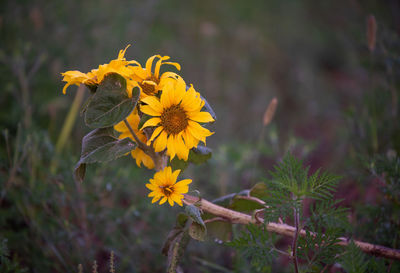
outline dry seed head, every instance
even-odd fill
[[[271,122],[275,114],[278,102],[277,98],[275,97],[274,97],[269,104],[264,114],[263,119],[263,125],[266,126]]]
[[[83,268],[82,264],[79,264],[78,267],[78,273],[83,273]]]
[[[369,15],[367,19],[367,39],[368,47],[371,52],[374,51],[376,44],[376,40],[377,24],[374,15]]]
[[[94,260],[92,269],[92,273],[98,273],[97,269],[98,267],[97,262],[98,261]]]
[[[114,260],[114,253],[115,252],[111,251],[110,258],[110,273],[115,273]]]

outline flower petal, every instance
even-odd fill
[[[170,157],[170,161],[171,160],[175,157],[176,153],[174,139],[175,138],[171,135],[170,135],[167,140],[167,153]]]
[[[165,62],[162,64],[166,64],[170,65],[175,66],[175,67],[179,72],[181,69],[181,67],[179,63],[175,62]]]
[[[177,136],[176,135],[174,142],[175,140],[175,147],[177,155],[179,159],[182,159],[186,161],[188,160],[189,149],[188,149],[183,141],[181,134]]]
[[[141,100],[141,101],[145,103],[152,108],[157,112],[161,114],[163,110],[163,107],[159,100],[154,96],[148,96]]]
[[[161,116],[161,113],[158,112],[148,105],[144,105],[140,107],[140,111],[148,115],[153,116]]]
[[[167,136],[168,136],[166,132],[164,131],[162,131],[155,141],[154,148],[155,148],[155,152],[159,152],[163,150],[167,147]]]
[[[179,175],[181,171],[182,170],[178,169],[176,170],[172,173],[172,174],[171,178],[173,183],[175,183],[177,179],[177,178]]]
[[[165,57],[161,57],[159,61],[158,60],[155,67],[154,76],[157,78],[159,78],[159,74],[160,68],[162,64],[162,62],[165,60],[167,60],[171,57],[167,56],[163,56]]]
[[[162,196],[155,196],[152,200],[151,202],[154,203],[158,201],[161,197]]]
[[[151,70],[153,62],[156,57],[160,58],[162,56],[158,55],[154,55],[150,57],[146,62],[146,71],[149,73],[151,73]]]
[[[148,127],[157,126],[161,121],[162,120],[158,117],[154,117],[156,118],[152,118],[146,121],[142,127],[141,129]]]
[[[167,201],[168,199],[168,198],[164,196],[161,200],[159,204],[161,205]]]
[[[214,120],[211,115],[210,113],[206,112],[195,112],[197,113],[193,113],[189,114],[189,117],[191,120],[203,123],[213,122]]]
[[[156,128],[153,133],[151,137],[147,142],[148,145],[150,145],[153,140],[160,134],[163,129],[164,128],[160,126]]]

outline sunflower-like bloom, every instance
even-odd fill
[[[159,204],[161,205],[167,201],[172,207],[174,204],[174,202],[181,206],[182,206],[182,199],[184,198],[183,194],[188,192],[189,187],[187,186],[193,181],[190,179],[186,179],[176,182],[181,170],[172,171],[171,167],[167,167],[158,172],[154,175],[154,179],[150,179],[150,183],[145,186],[152,191],[147,196],[149,197],[153,197],[152,204],[160,200]]]
[[[131,79],[132,73],[131,69],[129,67],[130,64],[139,64],[135,61],[127,61],[124,56],[127,49],[130,45],[128,45],[124,50],[120,50],[117,59],[110,61],[110,63],[101,65],[96,69],[92,69],[89,73],[83,73],[77,70],[71,71],[67,71],[60,74],[64,77],[63,81],[67,82],[63,89],[64,95],[68,86],[73,85],[77,85],[84,84],[88,86],[95,86],[99,84],[104,78],[107,74],[112,73],[117,73],[126,79],[127,83],[127,91],[130,98],[131,96],[132,88],[138,84],[135,81]]]
[[[150,119],[143,125],[142,129],[151,126],[155,126],[154,132],[148,142],[154,141],[153,145],[156,152],[162,151],[167,147],[167,153],[172,160],[176,155],[181,159],[187,160],[190,149],[197,146],[200,141],[206,143],[206,137],[214,134],[207,129],[202,127],[199,123],[206,123],[214,121],[209,112],[200,112],[205,103],[201,98],[199,93],[191,86],[186,92],[186,84],[183,79],[179,77],[175,80],[171,80],[167,81],[163,88],[160,99],[155,96],[148,96],[141,101],[147,104],[141,107],[141,111],[146,114],[154,117]]]
[[[142,164],[149,169],[154,169],[154,163],[151,157],[148,155],[141,149],[138,147],[131,151],[131,155],[136,161],[137,166],[141,168],[141,163]],[[140,131],[138,130],[138,126],[140,119],[136,109],[126,118],[126,119],[132,128],[135,133],[142,142],[146,143],[147,139],[145,135]],[[114,128],[117,131],[121,133],[118,139],[122,139],[124,138],[129,137],[134,141],[135,141],[132,135],[127,127],[123,121],[122,121],[114,126]]]
[[[182,69],[179,64],[175,62],[164,62],[171,57],[165,56],[155,55],[151,57],[146,61],[145,69],[139,63],[135,62],[136,66],[131,66],[130,68],[133,74],[132,78],[137,82],[142,91],[140,95],[142,99],[148,96],[156,95],[162,89],[166,79],[171,78],[175,78],[179,77],[176,73],[170,72],[165,72],[160,77],[160,69],[163,64],[168,64],[174,66],[178,70]],[[153,60],[156,58],[160,59],[156,63],[154,73],[152,71]]]

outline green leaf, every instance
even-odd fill
[[[263,206],[257,202],[247,198],[248,197],[242,196],[235,196],[232,200],[230,205],[229,206],[230,209],[241,212],[249,212],[254,211],[254,210],[263,208]]]
[[[100,84],[90,100],[85,113],[85,122],[89,127],[96,128],[103,128],[113,126],[127,117],[132,111],[136,105],[139,98],[140,91],[138,87],[135,87],[132,91],[132,98],[129,98],[126,89],[126,80],[118,74],[113,73],[106,76]]]
[[[86,170],[86,164],[84,163],[80,163],[76,165],[74,172],[74,179],[79,182],[83,182],[85,176]]]
[[[267,185],[265,183],[261,182],[253,186],[250,190],[249,195],[260,199],[266,198],[269,196],[268,189]]]
[[[152,118],[153,118],[153,116],[147,115],[142,113],[138,126],[139,129],[143,126],[145,122]]]
[[[190,225],[189,230],[189,235],[194,239],[200,241],[204,241],[206,236],[207,232],[205,225],[198,224],[197,222],[194,222]]]
[[[202,219],[200,210],[197,206],[193,205],[187,205],[185,208],[185,210],[190,217],[197,223],[201,225],[205,228],[205,225],[203,219]]]
[[[92,131],[83,138],[82,143],[82,148],[81,157],[79,161],[76,166],[74,174],[75,178],[79,181],[83,181],[85,173],[85,168],[86,164],[100,162],[107,162],[118,158],[128,153],[137,147],[137,144],[129,138],[119,139],[114,136],[114,132],[112,126],[107,128],[102,128],[96,129]]]
[[[232,193],[218,198],[213,200],[212,203],[225,207],[228,207],[231,203],[232,199],[236,196],[240,195],[241,196],[246,196],[249,194],[249,190],[242,190],[241,192],[237,193]]]
[[[186,223],[188,220],[188,215],[185,215],[187,214],[181,212],[181,213],[178,214],[176,220],[176,226],[182,228],[184,228],[186,224]]]
[[[189,154],[188,161],[197,164],[201,164],[205,162],[209,159],[210,159],[212,155],[212,151],[210,148],[203,146],[200,145],[196,148],[194,148],[190,150]]]
[[[180,159],[176,156],[175,158],[170,161],[170,165],[173,171],[180,169],[183,172],[188,166],[188,161],[187,161]]]
[[[206,223],[207,230],[207,234],[212,238],[216,238],[224,242],[230,241],[232,238],[232,224],[228,222],[222,221],[211,221],[213,222]]]

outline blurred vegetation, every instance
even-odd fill
[[[267,175],[268,171],[290,149],[314,170],[321,167],[343,176],[337,195],[350,210],[349,220],[355,227],[353,237],[399,249],[400,237],[400,158],[399,100],[400,96],[400,8],[397,1],[352,1],[345,4],[335,1],[208,1],[108,1],[54,1],[34,0],[30,1],[4,1],[0,7],[0,78],[2,93],[0,100],[0,128],[2,132],[0,152],[0,239],[2,243],[0,258],[2,272],[77,272],[80,263],[84,272],[91,272],[93,261],[97,261],[99,272],[108,272],[110,251],[115,251],[116,272],[164,272],[166,260],[161,253],[162,245],[181,208],[151,205],[144,184],[152,173],[137,168],[132,158],[126,157],[109,164],[90,167],[84,184],[76,184],[72,177],[73,168],[79,157],[82,137],[89,131],[78,117],[63,149],[56,153],[55,147],[76,92],[72,87],[63,95],[60,73],[69,70],[87,71],[116,57],[119,50],[130,44],[126,57],[142,62],[155,53],[167,55],[182,65],[182,76],[203,94],[216,112],[218,119],[211,129],[216,132],[206,144],[214,150],[213,157],[206,165],[187,168],[185,176],[193,178],[194,185],[208,200],[249,188]],[[242,259],[234,250],[210,240],[205,243],[190,242],[182,267],[187,272],[250,272],[249,261]],[[376,47],[372,51],[368,48],[366,22],[369,14],[375,15],[377,23]],[[274,97],[278,98],[278,109],[272,124],[263,129],[262,118],[269,101]],[[275,268],[287,272],[287,260],[277,259]],[[396,270],[396,263],[385,262],[389,269]]]

